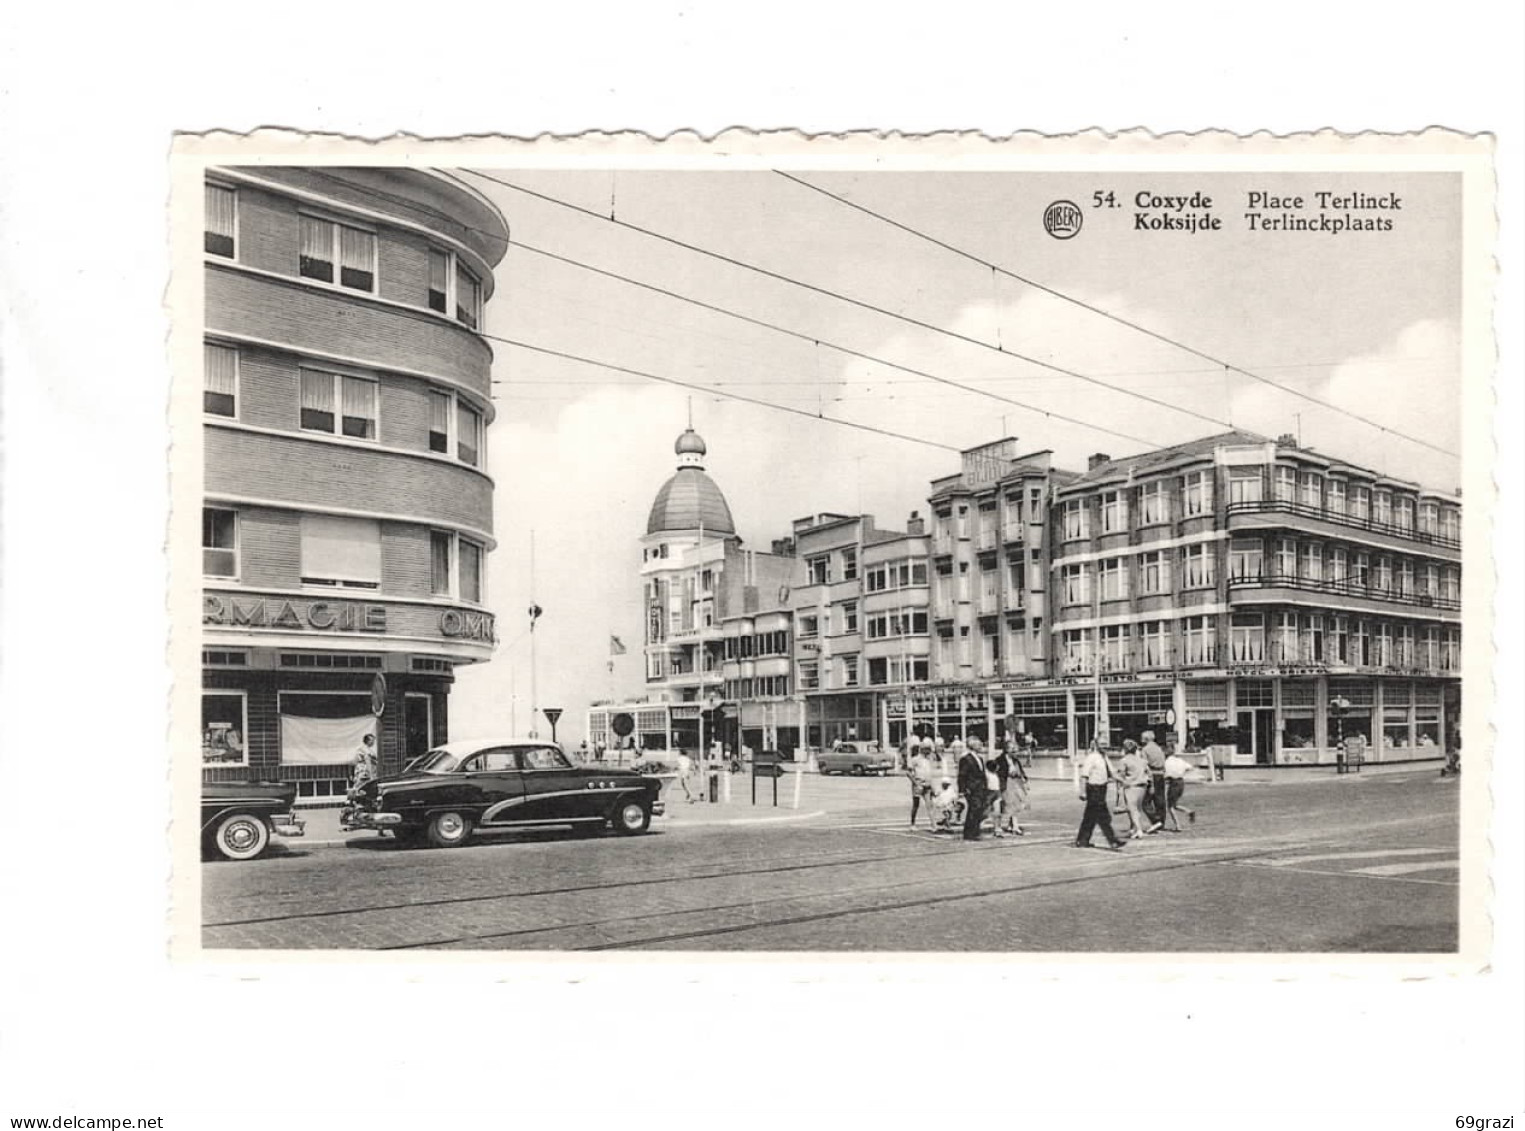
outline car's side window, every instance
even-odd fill
[[[468,759],[463,767],[463,772],[505,772],[519,769],[518,751],[505,747],[482,751]]]
[[[526,748],[523,753],[526,768],[532,770],[550,770],[570,768],[570,764],[562,753],[554,748]]]

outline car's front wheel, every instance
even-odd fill
[[[632,800],[621,803],[615,813],[614,828],[622,835],[635,835],[645,832],[649,827],[651,819],[651,811],[649,805],[642,801]]]
[[[427,838],[431,845],[441,848],[458,847],[468,839],[472,826],[471,818],[454,810],[437,814],[429,821],[426,832]]]
[[[851,771],[852,776],[863,776],[864,772],[864,766],[854,764]]]
[[[264,820],[254,815],[235,813],[225,817],[217,824],[212,837],[212,844],[217,853],[229,860],[242,861],[258,857],[267,847],[269,839],[269,830]]]

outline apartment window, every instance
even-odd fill
[[[448,455],[450,422],[454,403],[454,396],[448,392],[430,391],[428,395],[429,407],[428,446],[430,451]]]
[[[1326,486],[1326,508],[1329,513],[1337,515],[1345,515],[1347,507],[1347,484],[1342,480],[1330,479]]]
[[[1461,665],[1460,636],[1459,630],[1447,630],[1441,644],[1441,664],[1442,670],[1451,671],[1459,670]]]
[[[1091,635],[1088,629],[1064,630],[1062,640],[1064,670],[1066,674],[1084,674],[1092,671],[1091,658]]]
[[[1260,502],[1263,496],[1263,473],[1259,466],[1253,467],[1234,467],[1230,469],[1228,482],[1229,504]]]
[[[302,584],[342,588],[379,589],[381,582],[381,543],[379,525],[375,520],[303,513],[300,520],[301,578]]]
[[[819,633],[819,621],[817,617],[812,615],[800,616],[799,623],[798,637],[802,639],[815,638]]]
[[[1088,515],[1084,499],[1068,500],[1063,505],[1063,536],[1065,540],[1076,540],[1088,537]]]
[[[226,509],[203,507],[203,574],[210,577],[234,577],[238,576],[237,530],[236,511]]]
[[[1186,589],[1211,587],[1216,584],[1216,556],[1214,548],[1210,545],[1187,546],[1183,551],[1183,584]]]
[[[1356,619],[1353,623],[1351,638],[1352,649],[1351,662],[1359,666],[1371,666],[1374,662],[1374,656],[1369,622],[1363,619]]]
[[[1436,671],[1440,666],[1440,632],[1438,628],[1431,626],[1424,628],[1420,646],[1422,650],[1418,658],[1419,666],[1428,671]]]
[[[453,257],[450,253],[430,248],[429,255],[428,303],[430,308],[440,313],[449,313],[449,297],[448,290],[452,272],[452,261]]]
[[[1107,601],[1127,599],[1129,592],[1126,559],[1115,558],[1100,562],[1098,567],[1100,587],[1100,600]]]
[[[1439,506],[1434,503],[1427,502],[1420,505],[1418,516],[1419,531],[1423,534],[1430,536],[1436,536],[1439,532]]]
[[[299,274],[304,277],[364,292],[372,292],[375,288],[377,242],[375,232],[337,222],[304,215],[300,219],[300,241]]]
[[[1333,615],[1329,621],[1329,634],[1330,662],[1342,665],[1350,663],[1349,638],[1349,618],[1343,615]]]
[[[1378,622],[1376,637],[1377,650],[1375,663],[1381,667],[1391,667],[1394,663],[1394,644],[1393,627],[1389,622]]]
[[[1146,595],[1171,593],[1170,557],[1167,551],[1157,551],[1140,555],[1139,561],[1140,573],[1140,593]]]
[[[1343,547],[1334,547],[1329,550],[1328,573],[1328,580],[1335,585],[1344,585],[1347,580],[1348,560],[1347,550]]]
[[[1351,578],[1353,584],[1363,589],[1368,587],[1370,582],[1370,557],[1368,553],[1363,551],[1359,551],[1354,554]]]
[[[1187,517],[1199,516],[1211,513],[1213,505],[1212,480],[1210,471],[1202,471],[1185,475],[1182,480],[1182,504],[1183,515]]]
[[[1230,579],[1237,581],[1260,581],[1263,571],[1263,542],[1259,539],[1234,539],[1230,545]]]
[[[910,564],[909,575],[909,584],[915,586],[925,586],[928,580],[927,571],[927,565],[925,561],[915,561]],[[903,563],[900,568],[903,575],[906,569]]]
[[[1378,489],[1373,493],[1372,518],[1375,523],[1381,525],[1390,525],[1392,521],[1392,496],[1390,490]]]
[[[1396,579],[1396,591],[1398,596],[1407,598],[1414,596],[1415,580],[1415,572],[1413,560],[1408,559],[1402,559],[1399,564]]]
[[[1453,508],[1441,508],[1441,536],[1446,539],[1455,542],[1460,540],[1460,512]]]
[[[452,584],[454,552],[454,536],[451,532],[432,531],[430,536],[431,542],[431,592],[436,595],[449,596],[452,592]]]
[[[373,380],[303,369],[300,375],[300,427],[305,430],[322,432],[360,439],[374,440],[377,435],[377,383]]]
[[[478,328],[481,315],[481,284],[476,275],[457,260],[455,271],[456,298],[455,305],[455,318],[472,329]]]
[[[858,604],[854,601],[842,604],[843,632],[849,634],[859,632]]]
[[[1323,502],[1322,477],[1316,473],[1310,472],[1303,472],[1300,477],[1301,505],[1305,507],[1321,511]]]
[[[859,655],[854,654],[841,657],[843,685],[845,687],[857,687],[859,682]]]
[[[1369,487],[1354,485],[1349,488],[1349,516],[1359,522],[1364,523],[1370,519],[1371,500],[1371,492]]]
[[[484,552],[482,546],[461,537],[458,541],[459,571],[459,596],[462,601],[481,604],[483,600],[484,584],[483,562]]]
[[[1302,579],[1316,583],[1322,583],[1323,552],[1320,544],[1311,542],[1302,544],[1300,575]]]
[[[238,363],[238,351],[233,348],[206,342],[204,346],[204,388],[203,407],[206,414],[236,417]]]
[[[230,187],[207,183],[205,187],[205,218],[204,249],[206,253],[234,259],[236,252],[237,202],[236,191]]]
[[[1089,586],[1089,571],[1086,565],[1082,563],[1062,567],[1061,575],[1063,605],[1082,605],[1090,603]]]
[[[858,579],[858,559],[856,549],[849,548],[843,550],[841,554],[842,562],[842,577],[844,581]]]
[[[1283,612],[1276,614],[1272,656],[1273,661],[1284,663],[1295,662],[1298,656],[1298,617],[1296,613]]]
[[[1448,567],[1444,569],[1442,595],[1449,602],[1460,602],[1460,571],[1453,567]]]
[[[802,690],[819,690],[819,661],[809,660],[799,662],[799,685]]]
[[[1235,613],[1231,619],[1230,657],[1232,663],[1259,663],[1265,660],[1265,647],[1263,618],[1261,614]]]
[[[1415,501],[1408,498],[1400,497],[1395,501],[1394,512],[1394,521],[1399,532],[1406,535],[1412,533],[1414,527],[1415,509]]]
[[[1101,628],[1101,650],[1102,670],[1112,672],[1127,670],[1130,666],[1128,653],[1129,629],[1127,625],[1111,625]]]
[[[1140,524],[1145,526],[1165,523],[1169,521],[1168,499],[1165,481],[1160,480],[1145,484],[1139,488],[1139,500]]]
[[[1391,557],[1385,555],[1381,555],[1377,558],[1374,584],[1377,591],[1384,594],[1390,594],[1393,589],[1393,563]]]
[[[1128,528],[1128,519],[1126,495],[1123,491],[1111,491],[1103,494],[1101,500],[1101,515],[1102,533],[1107,534],[1127,532]]]
[[[832,579],[830,555],[821,555],[806,560],[807,584],[817,585],[830,583]]]
[[[1184,662],[1189,665],[1216,664],[1216,620],[1210,616],[1187,617],[1183,625],[1183,638],[1185,651]]]
[[[482,414],[458,397],[456,406],[457,410],[457,454],[460,461],[474,467],[480,466],[482,462],[482,446],[483,424]]]
[[[1422,595],[1432,601],[1440,596],[1440,570],[1438,566],[1431,564],[1425,566]]]
[[[1170,666],[1170,626],[1168,622],[1157,621],[1140,624],[1141,666],[1145,668],[1162,668]]]
[[[1020,492],[1007,497],[1005,501],[1006,514],[1005,519],[1006,524],[1013,534],[1019,533],[1023,522],[1023,500]]]
[[[1290,504],[1296,502],[1296,472],[1293,468],[1277,466],[1273,470],[1274,497],[1277,502]]]
[[[1280,581],[1289,582],[1297,578],[1297,544],[1291,539],[1283,538],[1276,540],[1275,549],[1275,560],[1274,577]]]
[[[1008,561],[1008,587],[1012,604],[1019,605],[1023,603],[1025,591],[1025,563],[1020,560]]]

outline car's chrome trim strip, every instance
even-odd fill
[[[590,794],[605,794],[623,792],[631,792],[643,787],[621,784],[528,794],[499,802],[485,810],[480,819],[483,823],[491,821],[501,812],[507,809],[522,806],[532,801],[571,796],[586,796]],[[569,820],[587,820],[604,818],[566,818],[550,823],[564,823]]]

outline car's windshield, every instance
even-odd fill
[[[411,772],[421,772],[437,774],[443,774],[451,772],[457,764],[457,757],[443,750],[433,750],[423,755],[417,759],[408,767]]]

